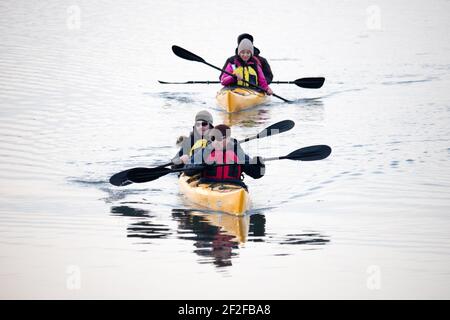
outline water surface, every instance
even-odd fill
[[[281,2],[275,6],[269,1],[249,2],[253,15],[235,9],[234,3],[143,1],[117,3],[80,1],[3,1],[0,6],[0,298],[16,298],[279,299],[320,298],[450,298],[450,165],[450,84],[449,1],[346,1],[338,4],[332,1]],[[258,180],[247,179],[252,199],[252,208],[244,219],[198,211],[179,194],[176,175],[169,175],[150,183],[117,188],[107,183],[110,175],[127,168],[165,164],[176,151],[176,137],[188,134],[196,112],[208,108],[217,123],[230,124],[237,139],[254,134],[271,124],[289,118],[296,122],[295,128],[287,133],[242,145],[250,155],[280,156],[307,145],[328,144],[334,149],[329,159],[313,162],[276,161],[268,164],[265,178]],[[217,80],[217,71],[202,64],[181,60],[169,50],[174,43],[200,55],[209,62],[220,66],[234,52],[236,35],[250,31],[263,56],[270,61],[277,81],[310,76],[326,76],[324,88],[310,91],[290,85],[272,85],[274,92],[296,102],[288,105],[274,98],[263,106],[237,114],[225,114],[214,102],[218,85],[160,85],[157,81]]]

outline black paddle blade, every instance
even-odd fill
[[[152,181],[157,179],[171,172],[172,172],[172,170],[168,168],[133,168],[135,169],[130,169],[127,175],[129,180],[135,183],[142,183]]]
[[[129,178],[129,174],[130,172],[138,170],[138,171],[149,170],[149,168],[134,168],[126,170],[125,170],[115,174],[109,179],[109,181],[112,185],[117,186],[125,186],[133,183]],[[172,162],[167,162],[169,163],[162,164],[152,169],[156,170],[157,169],[166,167],[173,164]]]
[[[115,186],[124,186],[128,185],[132,183],[133,182],[128,179],[128,173],[130,170],[131,169],[127,170],[114,174],[109,180],[110,183]]]
[[[191,52],[187,51],[187,50],[175,45],[172,46],[172,52],[173,50],[174,54],[181,58],[188,60],[200,62],[204,63],[205,61],[204,59],[198,56]]]
[[[294,81],[294,83],[298,86],[303,88],[316,89],[320,88],[323,86],[325,79],[324,77],[310,77],[308,78],[301,78]]]
[[[279,158],[282,159],[297,160],[306,161],[310,161],[321,160],[326,158],[330,155],[332,150],[329,146],[325,145],[314,145],[316,146],[311,146],[299,149],[292,152],[286,156]]]
[[[257,134],[257,138],[267,137],[281,133],[291,130],[295,125],[295,122],[291,120],[283,120],[268,127],[263,130],[259,133]]]

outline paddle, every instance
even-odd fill
[[[320,77],[309,77],[305,78],[300,78],[293,81],[274,81],[270,84],[294,84],[300,87],[310,89],[317,89],[322,87],[324,83],[325,79],[326,78]],[[159,83],[164,84],[217,84],[221,82],[219,81],[197,81],[175,82],[170,82],[162,81],[158,80]]]
[[[239,143],[247,142],[252,140],[271,136],[282,133],[288,131],[294,127],[295,125],[294,121],[290,120],[284,120],[271,125],[263,130],[257,134],[253,136],[248,137],[239,141]],[[133,182],[129,180],[128,175],[131,170],[134,170],[133,172],[137,172],[133,169],[156,169],[154,168],[132,168],[115,174],[111,177],[109,181],[112,185],[119,186],[124,186],[128,185]],[[164,168],[174,163],[170,162],[157,167],[155,168]]]
[[[267,158],[263,158],[264,162],[270,161],[288,159],[286,160],[305,161],[313,161],[325,159],[331,154],[331,148],[326,145],[316,145],[298,149],[284,156]],[[128,177],[132,182],[139,183],[149,182],[157,179],[170,173],[189,171],[195,168],[181,168],[177,169],[161,168],[136,168],[130,170]],[[194,169],[203,169],[207,167],[207,165],[199,165]],[[211,165],[212,167],[225,166],[228,164],[218,164],[216,165]]]
[[[317,89],[322,87],[324,83],[325,79],[324,77],[309,77],[305,78],[300,78],[293,81],[273,81],[272,84],[294,84],[300,87],[304,88],[313,89]]]
[[[112,185],[119,186],[124,186],[134,183],[128,179],[128,174],[131,170],[135,169],[139,169],[137,168],[131,168],[133,169],[128,169],[115,174],[109,179],[109,181]],[[163,168],[168,166],[172,164],[172,162],[171,162],[155,167],[155,169],[158,168]]]
[[[330,155],[332,150],[330,146],[324,145],[316,145],[312,146],[306,147],[298,149],[285,156],[277,157],[265,158],[264,161],[282,160],[285,159],[289,160],[312,161],[321,160],[326,158]]]
[[[288,131],[294,127],[295,125],[294,121],[290,120],[285,120],[278,122],[264,129],[256,135],[248,137],[238,141],[241,143],[250,141],[254,139],[258,139],[260,138],[267,137],[282,133]]]
[[[198,56],[193,53],[188,51],[185,49],[175,45],[173,45],[171,50],[175,53],[174,54],[181,58],[192,61],[203,63],[228,75],[233,76],[235,76],[225,70],[223,70],[218,67],[211,64],[207,62],[202,58]],[[265,92],[266,91],[259,86],[252,84],[249,81],[241,80],[251,86],[259,89],[260,90]],[[273,93],[272,95],[284,101],[284,102],[291,103],[292,101],[286,99]]]
[[[177,82],[168,82],[159,80],[157,81],[161,84],[215,84],[222,83],[219,81],[195,81]]]

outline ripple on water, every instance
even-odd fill
[[[393,160],[395,161],[391,161],[390,164],[391,167],[395,168],[399,166],[399,161]]]
[[[161,98],[167,101],[171,101],[183,104],[190,104],[198,102],[195,97],[197,96],[197,94],[192,92],[181,92],[177,91],[179,92],[169,92],[145,93],[143,94],[148,95],[154,97]]]

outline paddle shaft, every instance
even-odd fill
[[[208,81],[194,81],[176,82],[171,82],[158,80],[159,83],[164,84],[215,84],[222,83],[219,81],[212,81],[214,80]],[[294,81],[272,81],[271,84],[298,84]]]
[[[163,173],[157,177],[156,178],[156,179],[166,175],[172,173],[182,172],[192,170],[199,170],[204,169],[207,167],[220,167],[234,165],[246,165],[244,164],[251,165],[256,165],[256,163],[254,164],[246,163],[240,164],[242,163],[224,163],[226,164],[221,164],[201,165],[196,166],[198,167],[192,168],[183,168],[171,169]],[[283,157],[275,157],[271,158],[263,158],[264,161],[271,161],[283,159]],[[160,168],[163,169],[165,168]]]
[[[300,78],[293,81],[274,81],[270,83],[273,84],[294,84],[300,87],[310,89],[316,89],[321,88],[325,80],[326,79],[322,77],[318,77],[314,78],[310,77],[308,78]],[[216,84],[221,82],[219,81],[196,81],[174,82],[170,82],[158,80],[159,83],[164,84]]]
[[[164,84],[217,84],[221,82],[219,81],[195,81],[177,82],[170,82],[162,81],[158,80],[159,83]]]
[[[288,159],[287,158],[283,156],[284,157],[275,157],[263,158],[264,162],[278,160]]]
[[[178,82],[174,82],[164,81],[158,80],[159,83],[164,84],[215,84],[222,83],[219,81],[213,81],[215,80],[207,81],[209,80],[203,81],[192,81]],[[270,83],[273,84],[296,84],[296,82],[294,81],[274,81]]]
[[[296,84],[296,82],[294,81],[272,81],[271,84]]]
[[[252,136],[239,140],[239,143],[242,143],[250,141],[256,139],[260,138],[259,137],[258,135],[253,135],[255,136]]]
[[[227,163],[223,164],[219,164],[203,165],[198,165],[198,167],[192,168],[184,168],[170,169],[170,171],[165,172],[160,176],[164,176],[170,173],[182,172],[186,171],[193,170],[203,169],[207,167],[220,167],[234,165],[256,165],[256,163]],[[275,157],[263,158],[261,159],[265,162],[274,161],[278,160],[289,159],[289,158],[285,156],[280,156],[282,157]]]

